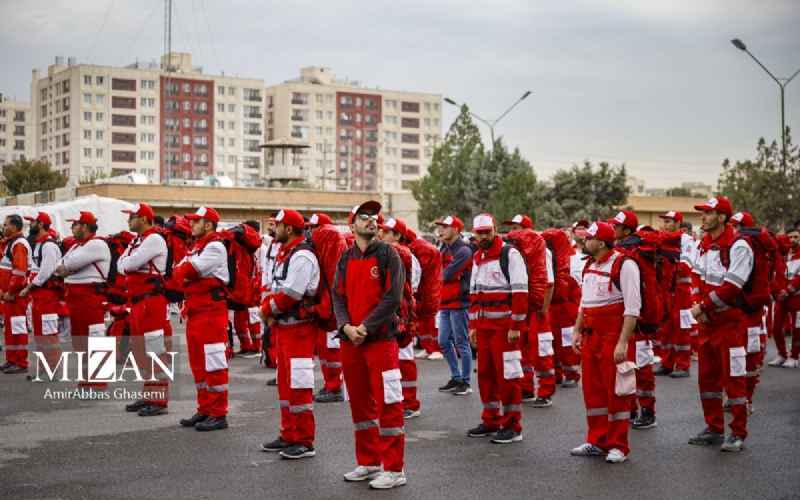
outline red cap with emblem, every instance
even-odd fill
[[[213,208],[201,206],[194,214],[188,214],[184,217],[188,220],[191,221],[202,219],[215,223],[219,223],[220,219],[218,212]]]
[[[51,225],[52,221],[51,217],[45,212],[38,212],[36,217],[25,216],[24,219],[31,221],[37,221],[43,224]]]
[[[717,213],[724,214],[731,218],[733,212],[732,205],[729,199],[723,196],[717,196],[702,204],[696,205],[694,206],[695,210],[703,212],[712,211],[716,211]]]
[[[437,220],[435,223],[436,225],[448,227],[452,227],[461,232],[464,228],[464,224],[457,216],[449,215],[440,220]]]
[[[85,211],[80,211],[79,218],[75,219],[67,219],[67,223],[68,222],[93,225],[91,224],[97,224],[97,220],[95,216],[91,212]]]
[[[533,223],[530,217],[526,215],[518,214],[508,220],[503,222],[504,225],[512,225],[516,224],[520,225],[524,228],[529,229],[533,229]]]
[[[305,228],[305,222],[302,216],[299,212],[292,210],[287,209],[283,209],[278,212],[275,218],[275,223],[282,223],[289,226],[301,229]]]
[[[586,231],[586,239],[597,239],[609,243],[613,243],[615,238],[615,233],[613,227],[608,223],[599,221],[592,224]]]
[[[139,203],[134,205],[133,209],[123,209],[121,212],[146,218],[152,222],[155,218],[155,214],[152,208],[147,204],[143,203]]]
[[[617,213],[617,215],[607,221],[610,225],[622,225],[631,229],[632,231],[636,231],[638,225],[638,218],[634,212],[626,210],[624,210]]]
[[[683,216],[681,212],[675,211],[669,211],[659,216],[662,219],[672,220],[680,224],[683,220]]]

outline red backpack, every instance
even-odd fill
[[[522,229],[509,232],[505,238],[507,244],[502,247],[500,258],[500,264],[501,270],[510,284],[508,253],[512,247],[517,249],[522,256],[527,268],[528,280],[529,313],[537,312],[541,310],[547,285],[546,281],[545,242],[543,238],[533,230],[527,229]]]
[[[320,282],[317,294],[318,299],[315,308],[318,325],[327,331],[336,330],[336,319],[334,315],[331,297],[331,287],[334,282],[337,264],[347,248],[345,236],[332,225],[323,225],[313,230],[311,237],[311,249],[316,255],[320,268]]]
[[[747,281],[742,288],[742,294],[736,306],[744,312],[749,314],[759,311],[765,306],[771,303],[771,282],[776,265],[774,261],[777,250],[776,242],[765,228],[753,227],[739,229],[735,241],[740,240],[746,241],[754,252],[754,263],[753,268]],[[730,250],[719,253],[723,266],[727,269],[730,264]]]
[[[254,303],[252,280],[253,282],[256,268],[254,254],[260,248],[262,240],[260,234],[250,226],[243,224],[223,232],[223,240],[227,253],[227,261],[229,276],[229,282],[227,286],[229,307],[234,310],[245,309]]]
[[[626,238],[617,246],[617,250],[623,255],[612,264],[610,287],[612,282],[621,291],[620,278],[622,265],[627,260],[631,260],[636,263],[640,273],[640,289],[642,305],[636,328],[642,333],[649,334],[655,334],[668,316],[664,302],[664,295],[660,290],[661,279],[663,273],[662,256],[660,252],[660,239],[658,233],[652,232],[639,232]]]
[[[560,229],[551,228],[544,231],[542,235],[552,253],[554,277],[555,277],[552,302],[557,304],[571,300],[574,291],[573,280],[570,273],[570,261],[574,251],[566,234]]]

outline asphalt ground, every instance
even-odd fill
[[[479,423],[481,405],[477,393],[462,398],[435,390],[450,377],[444,361],[418,361],[423,415],[406,424],[406,486],[390,491],[370,491],[366,483],[345,483],[341,475],[354,467],[352,426],[347,403],[316,404],[317,457],[292,462],[260,451],[260,443],[276,438],[280,422],[275,389],[264,384],[275,373],[257,365],[257,360],[236,358],[231,363],[229,430],[205,433],[179,427],[177,421],[194,413],[194,386],[181,350],[181,368],[172,389],[169,415],[147,418],[124,412],[122,398],[98,401],[45,399],[44,393],[74,388],[70,383],[30,383],[21,375],[0,375],[0,499],[236,499],[240,498],[325,499],[358,498],[459,499],[575,498],[678,499],[688,498],[775,499],[800,498],[800,370],[765,368],[757,392],[744,453],[722,454],[717,449],[687,446],[687,438],[703,428],[694,363],[692,379],[657,378],[657,429],[631,432],[631,453],[627,463],[611,465],[598,458],[575,458],[568,451],[585,440],[585,416],[580,389],[558,389],[551,409],[524,408],[524,442],[497,446],[487,440],[465,438],[465,430]],[[124,397],[121,390],[138,391],[136,383],[114,384],[110,394]],[[175,326],[180,339],[183,327]]]

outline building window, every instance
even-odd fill
[[[230,96],[234,96],[236,92],[236,88],[231,86],[232,87],[228,87],[228,95]]]
[[[225,94],[225,87],[221,85],[218,85],[217,88],[217,94],[221,96],[224,96]]]
[[[95,135],[95,139],[98,140],[103,140],[104,138],[104,131],[102,130],[96,130]]]
[[[136,80],[132,79],[128,79],[112,78],[112,90],[129,91],[136,91]]]
[[[92,103],[92,94],[90,93],[85,93],[84,92],[83,97],[84,104],[91,105]]]
[[[84,112],[84,121],[91,121],[92,119],[92,112]]]
[[[419,128],[420,122],[421,121],[417,118],[409,118],[403,117],[401,121],[401,126],[407,128]]]
[[[112,96],[112,108],[132,109],[136,109],[136,99],[131,97]]]
[[[217,120],[217,128],[221,130],[224,130],[225,128],[225,121],[221,120]]]
[[[104,149],[96,149],[96,158],[100,159],[104,157]]]
[[[136,134],[132,133],[126,133],[112,132],[112,144],[116,144],[135,145],[136,143]]]
[[[419,150],[415,149],[402,149],[401,156],[402,158],[407,159],[418,159],[419,157]]]
[[[402,174],[407,175],[418,175],[420,171],[420,169],[419,165],[405,164],[401,165],[401,170]]]
[[[407,190],[409,191],[413,189],[413,186],[419,181],[413,180],[405,180],[401,181],[401,189],[403,190]]]
[[[92,136],[92,131],[90,130],[84,130],[83,132],[83,136],[85,140],[91,140]]]
[[[228,104],[228,112],[230,113],[234,113],[236,108],[236,105],[234,104]]]
[[[419,113],[420,107],[419,103],[415,102],[409,102],[403,101],[401,104],[401,108],[402,112],[406,112]]]
[[[132,115],[120,115],[112,114],[112,126],[136,127],[136,117]]]
[[[96,76],[96,85],[99,86],[104,85],[104,77],[102,76]]]
[[[102,122],[104,119],[104,114],[101,112],[97,112],[95,115],[95,120],[99,122]]]
[[[225,109],[225,105],[222,103],[218,103],[217,106],[217,112],[224,113]]]
[[[84,85],[91,85],[92,83],[92,76],[90,75],[84,75],[83,77],[83,81]]]
[[[414,144],[419,144],[419,134],[405,134],[405,133],[401,135],[401,142],[405,143]]]
[[[92,149],[90,148],[84,148],[83,150],[83,154],[84,158],[91,158],[92,154]]]

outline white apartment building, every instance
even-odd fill
[[[257,147],[263,140],[263,80],[203,74],[202,69],[192,65],[191,54],[172,53],[162,58],[161,65],[136,63],[125,67],[79,64],[71,57],[65,65],[63,57],[57,57],[44,76],[34,69],[31,85],[31,107],[35,129],[32,154],[37,158],[48,161],[53,168],[62,172],[74,183],[100,177],[136,173],[143,174],[152,182],[175,182],[209,176],[229,176],[242,185],[256,183],[261,171],[262,152]]]
[[[362,86],[357,82],[337,80],[329,68],[321,67],[301,68],[300,78],[266,88],[266,137],[268,141],[300,142],[309,145],[309,149],[298,149],[292,159],[293,177],[301,178],[310,186],[330,190],[344,190],[394,192],[409,190],[412,182],[425,175],[432,157],[433,149],[441,139],[441,116],[442,96],[437,94],[373,89]],[[283,171],[275,164],[283,161],[269,149],[265,154],[266,177],[270,178],[272,169]]]
[[[20,159],[32,157],[33,147],[32,139],[33,133],[31,108],[28,103],[9,100],[0,93],[0,166]]]

